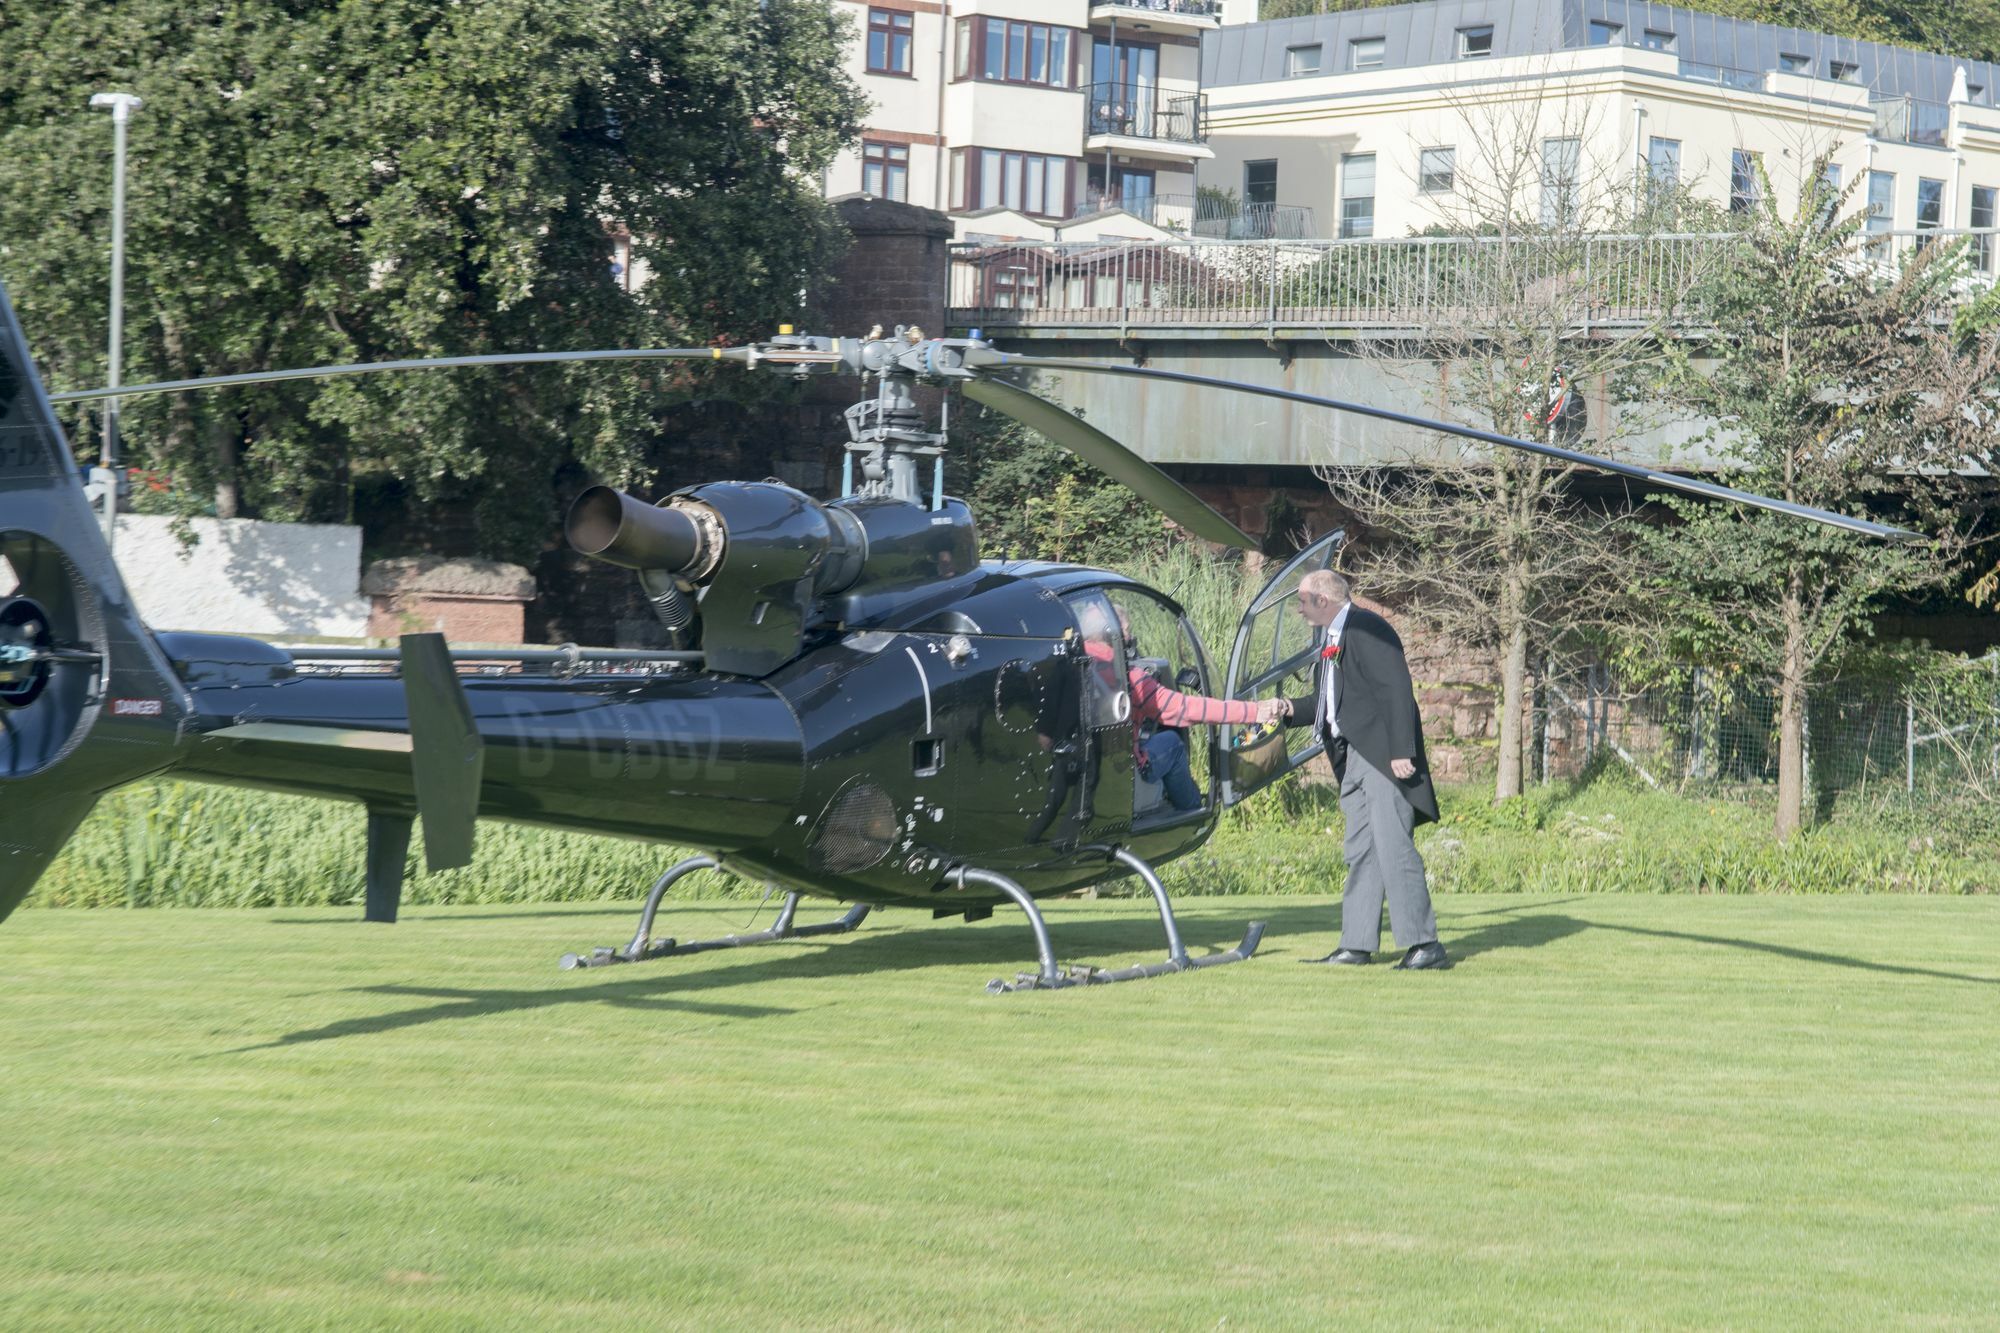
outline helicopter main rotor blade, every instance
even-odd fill
[[[308,379],[321,379],[374,373],[487,366],[609,361],[688,360],[748,361],[749,348],[703,348],[621,349],[493,354],[356,363],[267,371],[109,387],[50,394],[49,401],[56,404]]]
[[[1295,391],[1170,370],[987,352],[966,358],[969,366],[982,371],[1003,367],[1101,374],[1189,384],[1200,387],[1230,390],[1326,408],[1528,452],[1633,478],[1650,484],[1716,500],[1729,501],[1847,530],[1866,536],[1898,541],[1921,540],[1919,533],[1725,486],[1720,484],[1484,430],[1377,407]]]
[[[1036,430],[1121,483],[1184,528],[1202,538],[1239,549],[1255,550],[1256,542],[1170,476],[1116,440],[1065,409],[1016,386],[996,379],[973,377],[962,384],[965,395],[1007,415]]]

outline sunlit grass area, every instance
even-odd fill
[[[988,996],[984,981],[1029,966],[1033,949],[1018,915],[969,926],[880,913],[854,935],[572,974],[554,969],[558,953],[628,936],[631,905],[412,908],[396,927],[363,926],[352,909],[18,913],[0,931],[0,1287],[7,1326],[538,1327],[582,1319],[623,1327],[1319,1327],[1893,1326],[1990,1324],[2000,1263],[2000,900],[1985,896],[1444,896],[1441,927],[1460,964],[1444,974],[1299,966],[1333,946],[1331,902],[1306,896],[1188,901],[1182,925],[1194,949],[1229,948],[1253,915],[1273,924],[1251,963],[1100,989]],[[1160,954],[1149,903],[1052,903],[1050,918],[1062,959],[1120,965]],[[663,928],[685,939],[746,928],[751,904],[714,902],[670,909]]]
[[[1773,840],[1768,802],[1639,790],[1614,770],[1588,783],[1537,787],[1521,800],[1495,807],[1487,790],[1472,785],[1440,792],[1444,821],[1418,832],[1436,886],[1449,892],[1848,893],[2000,893],[2000,824],[1989,805],[1877,804],[1835,809],[1822,824],[1782,847]],[[359,904],[363,895],[365,813],[355,805],[171,781],[137,785],[109,795],[44,877],[29,903],[62,906],[299,906]],[[595,901],[638,893],[681,853],[662,846],[490,822],[480,826],[475,862],[464,869],[426,875],[414,842],[404,901],[423,905]],[[1333,786],[1291,780],[1224,815],[1212,841],[1198,853],[1162,868],[1168,885],[1177,894],[1322,893],[1337,890],[1343,874],[1341,819]],[[706,874],[683,881],[675,896],[758,898],[763,887]],[[1107,891],[1137,892],[1130,879]]]

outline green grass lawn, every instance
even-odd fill
[[[1252,914],[1273,921],[1265,951],[1248,964],[1100,989],[988,996],[982,983],[1033,959],[1018,915],[967,927],[880,913],[856,935],[565,975],[553,967],[561,951],[627,938],[626,905],[413,908],[395,928],[362,926],[353,910],[19,912],[0,932],[0,1324],[271,1327],[674,1326],[1273,1326],[1988,1325],[2000,1323],[2000,908],[1995,897],[1479,896],[1441,899],[1443,932],[1462,964],[1445,975],[1299,967],[1333,946],[1330,904],[1304,897],[1188,901],[1182,921],[1192,948],[1228,948]],[[1147,903],[1054,903],[1050,917],[1064,961],[1139,962],[1160,950]],[[745,928],[746,903],[673,908],[664,927],[683,938]]]

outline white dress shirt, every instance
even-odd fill
[[[1327,669],[1322,672],[1322,703],[1327,729],[1334,736],[1341,735],[1337,720],[1338,678],[1337,659],[1326,663]],[[1327,627],[1325,642],[1337,647],[1341,644],[1344,624],[1352,605],[1351,601],[1343,604],[1341,609]]]

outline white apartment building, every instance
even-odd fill
[[[1832,174],[1874,231],[1994,227],[2000,180],[2000,66],[1631,0],[1429,0],[1420,3],[1223,28],[1205,37],[1202,77],[1213,158],[1201,164],[1200,183],[1237,190],[1248,202],[1283,200],[1312,207],[1319,236],[1390,237],[1490,220],[1495,197],[1514,197],[1519,215],[1549,219],[1593,196],[1590,185],[1629,182],[1633,194],[1668,181],[1735,211],[1749,210],[1765,177],[1781,209],[1793,209],[1814,162],[1830,153]],[[1989,237],[1976,256],[1990,273],[1996,256]]]
[[[859,192],[947,211],[961,218],[960,234],[993,231],[1044,238],[1072,220],[1121,206],[1125,224],[1193,217],[1196,168],[1210,159],[1201,82],[1201,42],[1227,22],[1254,19],[1256,0],[837,0],[856,25],[848,69],[873,101],[859,147],[838,159],[823,184],[829,197]]]

